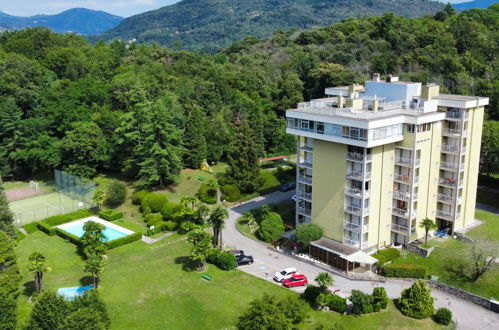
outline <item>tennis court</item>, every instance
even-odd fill
[[[12,202],[9,205],[14,215],[16,224],[21,226],[31,222],[38,221],[45,218],[56,215],[73,212],[77,210],[90,208],[93,205],[90,205],[77,199],[73,199],[63,194],[56,192],[50,193]]]

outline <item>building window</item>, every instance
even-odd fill
[[[309,127],[309,121],[307,120],[301,120],[301,129],[304,130],[308,131]]]
[[[342,126],[342,136],[346,138],[349,138],[350,128],[346,126]]]
[[[338,125],[333,125],[333,135],[336,136],[342,136],[342,127]]]
[[[316,125],[317,129],[317,133],[320,134],[324,134],[324,123],[319,122],[315,123],[318,125]]]
[[[410,133],[414,133],[415,129],[415,125],[413,124],[407,124],[407,132]]]

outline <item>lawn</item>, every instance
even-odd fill
[[[109,260],[102,277],[100,292],[110,314],[113,329],[187,329],[217,329],[234,327],[238,316],[247,308],[249,302],[266,292],[273,295],[292,297],[298,294],[271,283],[239,271],[226,272],[209,265],[207,270],[213,277],[211,283],[201,279],[199,272],[191,270],[188,260],[190,246],[182,235],[175,234],[153,245],[137,242],[108,251]],[[83,272],[83,261],[77,253],[75,246],[55,236],[48,236],[39,231],[30,235],[19,243],[17,250],[23,275],[22,287],[23,291],[19,298],[19,314],[24,325],[33,305],[27,302],[32,290],[32,275],[27,272],[27,258],[32,251],[37,250],[46,255],[48,264],[53,270],[44,276],[45,289],[55,290],[60,287],[75,286],[88,283],[89,279]],[[421,321],[406,318],[390,305],[389,309],[384,312],[359,317],[349,316],[341,316],[333,312],[322,312],[310,310],[310,318],[301,328],[315,328],[319,325],[361,329],[389,328],[406,329],[438,329],[439,327],[429,319]]]
[[[439,281],[465,290],[487,298],[494,297],[499,297],[499,267],[496,267],[481,277],[474,283],[470,282],[466,270],[470,263],[469,258],[469,250],[472,244],[449,237],[444,240],[438,238],[432,241],[431,245],[436,246],[430,257],[426,258],[420,256],[406,251],[403,252],[402,256],[394,261],[395,264],[419,264],[427,267],[429,275],[435,275],[439,277]],[[499,216],[480,210],[476,210],[476,218],[485,221],[484,224],[468,232],[467,235],[480,245],[485,247],[490,250],[495,252],[495,257],[499,256]]]

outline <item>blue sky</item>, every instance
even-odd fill
[[[117,15],[127,17],[143,12],[156,9],[164,6],[178,2],[180,0],[0,0],[0,10],[12,15],[23,16],[29,16],[39,14],[55,14],[71,8],[78,7],[105,11]],[[444,2],[456,3],[470,1],[470,0],[448,0]]]

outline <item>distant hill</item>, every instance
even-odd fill
[[[477,0],[473,1],[465,2],[462,3],[454,4],[453,7],[458,10],[465,10],[474,8],[478,8],[483,9],[487,8],[493,4],[495,3],[499,3],[499,1],[495,0]]]
[[[39,15],[28,17],[22,17],[9,15],[0,11],[0,30],[15,30],[38,26],[45,26],[50,28],[55,32],[64,33],[73,32],[81,34],[94,34],[101,33],[117,25],[124,18],[104,12],[91,10],[82,8],[74,8],[55,15]]]
[[[358,17],[372,15],[381,15],[385,12],[390,11],[397,15],[408,17],[418,17],[425,14],[437,12],[443,8],[443,3],[425,0],[286,0],[184,0],[175,4],[127,18],[114,28],[94,38],[130,40],[136,39],[138,43],[147,42],[153,42],[171,47],[180,44],[182,48],[193,50],[203,49],[213,52],[249,35],[254,35],[261,38],[269,36],[277,29],[289,29],[293,27],[300,29],[308,29],[328,25],[350,17]]]

